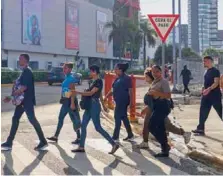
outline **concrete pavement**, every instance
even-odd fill
[[[97,175],[142,175],[149,174],[164,175],[169,174],[173,175],[190,174],[216,174],[218,173],[200,164],[189,159],[182,155],[178,155],[176,151],[171,151],[171,155],[170,158],[157,160],[152,155],[153,152],[159,152],[159,147],[153,143],[150,144],[150,150],[140,150],[135,147],[135,144],[140,142],[142,139],[137,137],[133,143],[120,141],[121,147],[114,156],[107,153],[111,150],[111,147],[95,130],[91,122],[90,125],[89,123],[86,144],[86,154],[74,154],[69,151],[76,147],[69,142],[73,141],[76,137],[69,118],[70,117],[66,117],[63,128],[61,132],[58,144],[49,144],[48,149],[44,152],[37,152],[33,150],[38,141],[35,133],[24,114],[15,141],[12,152],[2,152],[1,157],[2,165],[1,170],[4,175],[9,174],[34,175],[32,174],[45,175],[80,175],[84,174]],[[42,127],[44,132],[47,137],[51,136],[55,132],[60,105],[58,104],[52,104],[50,105],[40,106],[36,108],[36,115]],[[2,125],[2,136],[1,141],[5,140],[9,132],[9,128],[11,124],[11,117],[13,112],[2,113],[1,123]],[[112,134],[114,126],[108,121],[102,118],[101,121],[104,128],[111,134]],[[126,134],[125,131],[121,130],[120,139],[124,138]]]

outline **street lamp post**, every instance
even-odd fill
[[[181,18],[181,0],[178,0],[178,4],[179,18],[179,57],[180,61],[182,57],[181,46],[182,42],[182,38],[181,33],[182,33]]]
[[[204,17],[202,15],[201,24],[201,28],[202,32],[201,30],[202,34],[202,44],[201,53],[202,55],[204,47],[203,38],[203,27]]]

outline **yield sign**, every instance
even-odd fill
[[[179,17],[179,15],[165,14],[155,14],[153,15],[148,15],[149,18],[151,22],[154,27],[156,32],[159,36],[161,38],[162,42],[165,42],[168,36],[175,24]]]

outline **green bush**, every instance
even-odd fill
[[[6,84],[11,83],[18,78],[21,73],[22,72],[16,71],[2,71],[1,74],[1,84]],[[34,71],[33,73],[35,81],[36,82],[43,82],[47,80],[47,72],[43,71]]]

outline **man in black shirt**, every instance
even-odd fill
[[[181,72],[180,76],[182,76],[183,83],[184,87],[184,92],[183,90],[184,95],[186,92],[187,90],[189,94],[190,92],[190,91],[188,87],[189,83],[191,79],[191,72],[188,68],[187,70],[187,65],[185,65],[183,70]]]
[[[192,131],[193,132],[200,135],[205,135],[205,122],[207,119],[212,106],[214,107],[222,121],[222,107],[220,85],[220,74],[219,70],[214,67],[213,66],[213,58],[209,56],[205,56],[203,62],[204,60],[204,67],[208,68],[204,76],[204,86],[202,92],[202,96],[200,109],[200,113],[199,124],[197,127],[197,129]]]
[[[36,131],[40,141],[39,145],[34,149],[37,150],[42,150],[48,146],[47,142],[45,138],[40,125],[35,116],[34,107],[36,105],[35,94],[34,79],[33,74],[29,67],[28,68],[29,59],[29,55],[27,54],[21,54],[19,58],[19,64],[22,69],[22,73],[18,79],[20,83],[21,87],[20,89],[16,90],[12,93],[14,97],[15,96],[20,95],[24,93],[24,98],[21,104],[16,106],[14,114],[12,120],[12,124],[9,136],[6,142],[1,145],[3,151],[4,150],[11,150],[12,148],[13,141],[15,137],[19,125],[19,121],[21,117],[24,112],[26,113],[31,124],[32,124]],[[5,98],[4,101],[6,103],[10,101],[10,99]]]

